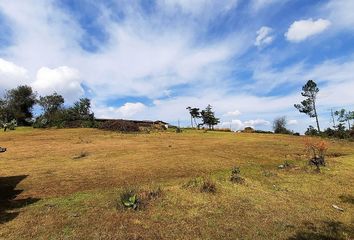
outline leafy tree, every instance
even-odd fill
[[[55,91],[52,95],[48,95],[43,97],[41,96],[38,101],[38,104],[42,107],[43,113],[36,121],[36,125],[51,126],[57,126],[61,124],[65,119],[65,113],[63,105],[64,103],[64,98],[60,95],[58,95]]]
[[[203,109],[200,113],[203,122],[203,126],[204,125],[208,126],[209,129],[213,129],[214,127],[214,125],[216,125],[221,122],[220,121],[219,118],[217,118],[216,119],[215,114],[212,110],[212,106],[210,105],[208,105],[204,111]]]
[[[319,91],[319,89],[316,84],[313,80],[309,80],[303,87],[302,90],[301,95],[307,99],[303,100],[300,104],[294,104],[294,107],[298,109],[300,111],[299,112],[307,114],[309,117],[314,118],[315,116],[316,120],[317,128],[318,132],[320,132],[320,129],[316,107],[316,97]]]
[[[42,107],[44,114],[48,116],[62,109],[63,107],[64,102],[64,98],[60,95],[58,95],[55,91],[52,95],[48,95],[43,97],[41,95],[38,101],[38,104]]]
[[[349,131],[351,129],[351,125],[350,122],[353,118],[353,112],[349,111],[344,110],[346,109],[342,109],[338,111],[335,111],[335,115],[338,117],[338,121],[341,123],[347,122],[348,126]]]
[[[305,135],[314,136],[318,135],[319,133],[311,124],[307,129],[305,133]]]
[[[3,122],[7,122],[9,118],[9,111],[7,101],[4,99],[0,99],[0,121]]]
[[[191,108],[190,106],[186,108],[188,111],[189,109],[189,111],[191,118],[191,125],[193,128],[193,120],[195,124],[195,126],[199,126],[198,125],[196,121],[196,119],[201,117],[200,113],[199,108]]]
[[[286,117],[284,116],[282,117],[276,118],[273,122],[273,127],[274,133],[287,134],[289,134],[291,131],[286,128],[287,122]]]
[[[2,108],[1,112],[5,112],[5,120],[7,121],[11,119],[15,119],[19,125],[28,125],[30,119],[32,119],[33,115],[32,111],[34,106],[36,102],[36,95],[33,91],[31,87],[26,85],[22,86],[18,86],[17,88],[7,91],[5,95],[5,99],[1,101],[1,108]]]
[[[75,102],[73,107],[70,107],[67,111],[69,118],[69,120],[92,120],[94,119],[94,115],[95,114],[91,113],[91,104],[90,99],[86,98],[81,98],[79,101]]]

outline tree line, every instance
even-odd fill
[[[89,127],[93,123],[94,115],[91,111],[91,101],[87,98],[81,98],[72,105],[67,107],[64,105],[65,101],[63,96],[55,92],[51,95],[41,96],[37,97],[37,93],[33,91],[32,87],[25,85],[9,90],[7,90],[3,98],[0,98],[0,125],[5,128],[10,125],[16,124],[22,126],[28,126],[32,125],[35,127],[63,127],[70,122],[77,121],[81,121]],[[33,108],[37,105],[40,107],[42,111],[40,115],[34,118]]]

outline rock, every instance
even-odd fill
[[[339,207],[340,206],[334,205],[332,205],[332,207],[340,211],[344,211],[344,209]]]

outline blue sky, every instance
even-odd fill
[[[354,1],[350,0],[152,0],[130,1],[126,0],[88,1],[0,0],[0,92],[21,84],[29,84],[42,96],[55,91],[63,95],[68,104],[85,95],[92,99],[94,111],[97,117],[140,119],[159,119],[174,123],[180,120],[185,126],[190,122],[186,106],[204,107],[211,103],[222,122],[219,126],[232,126],[235,130],[249,125],[259,129],[271,129],[271,122],[276,117],[287,116],[289,128],[302,132],[314,120],[297,112],[293,105],[301,100],[301,86],[309,79],[315,80],[320,88],[318,103],[322,128],[330,125],[329,109],[347,108],[353,110],[354,65]]]

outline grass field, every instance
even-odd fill
[[[178,134],[171,132],[144,134],[121,134],[93,129],[63,129],[41,130],[20,127],[17,131],[0,132],[0,146],[9,149],[0,155],[0,239],[354,239],[354,143],[328,140],[330,144],[326,167],[319,173],[314,172],[314,168],[307,165],[307,158],[304,148],[304,137],[280,135],[189,131]],[[128,187],[141,191],[159,187],[163,190],[160,197],[150,201],[144,208],[136,211],[119,207],[121,190]],[[201,193],[198,189],[182,187],[192,180],[199,177],[209,178],[215,183],[216,193]],[[234,184],[229,181],[232,166],[240,166],[241,174],[246,184]],[[277,169],[285,161],[291,162],[291,167],[287,169]],[[332,207],[333,203],[345,210],[340,211]]]

